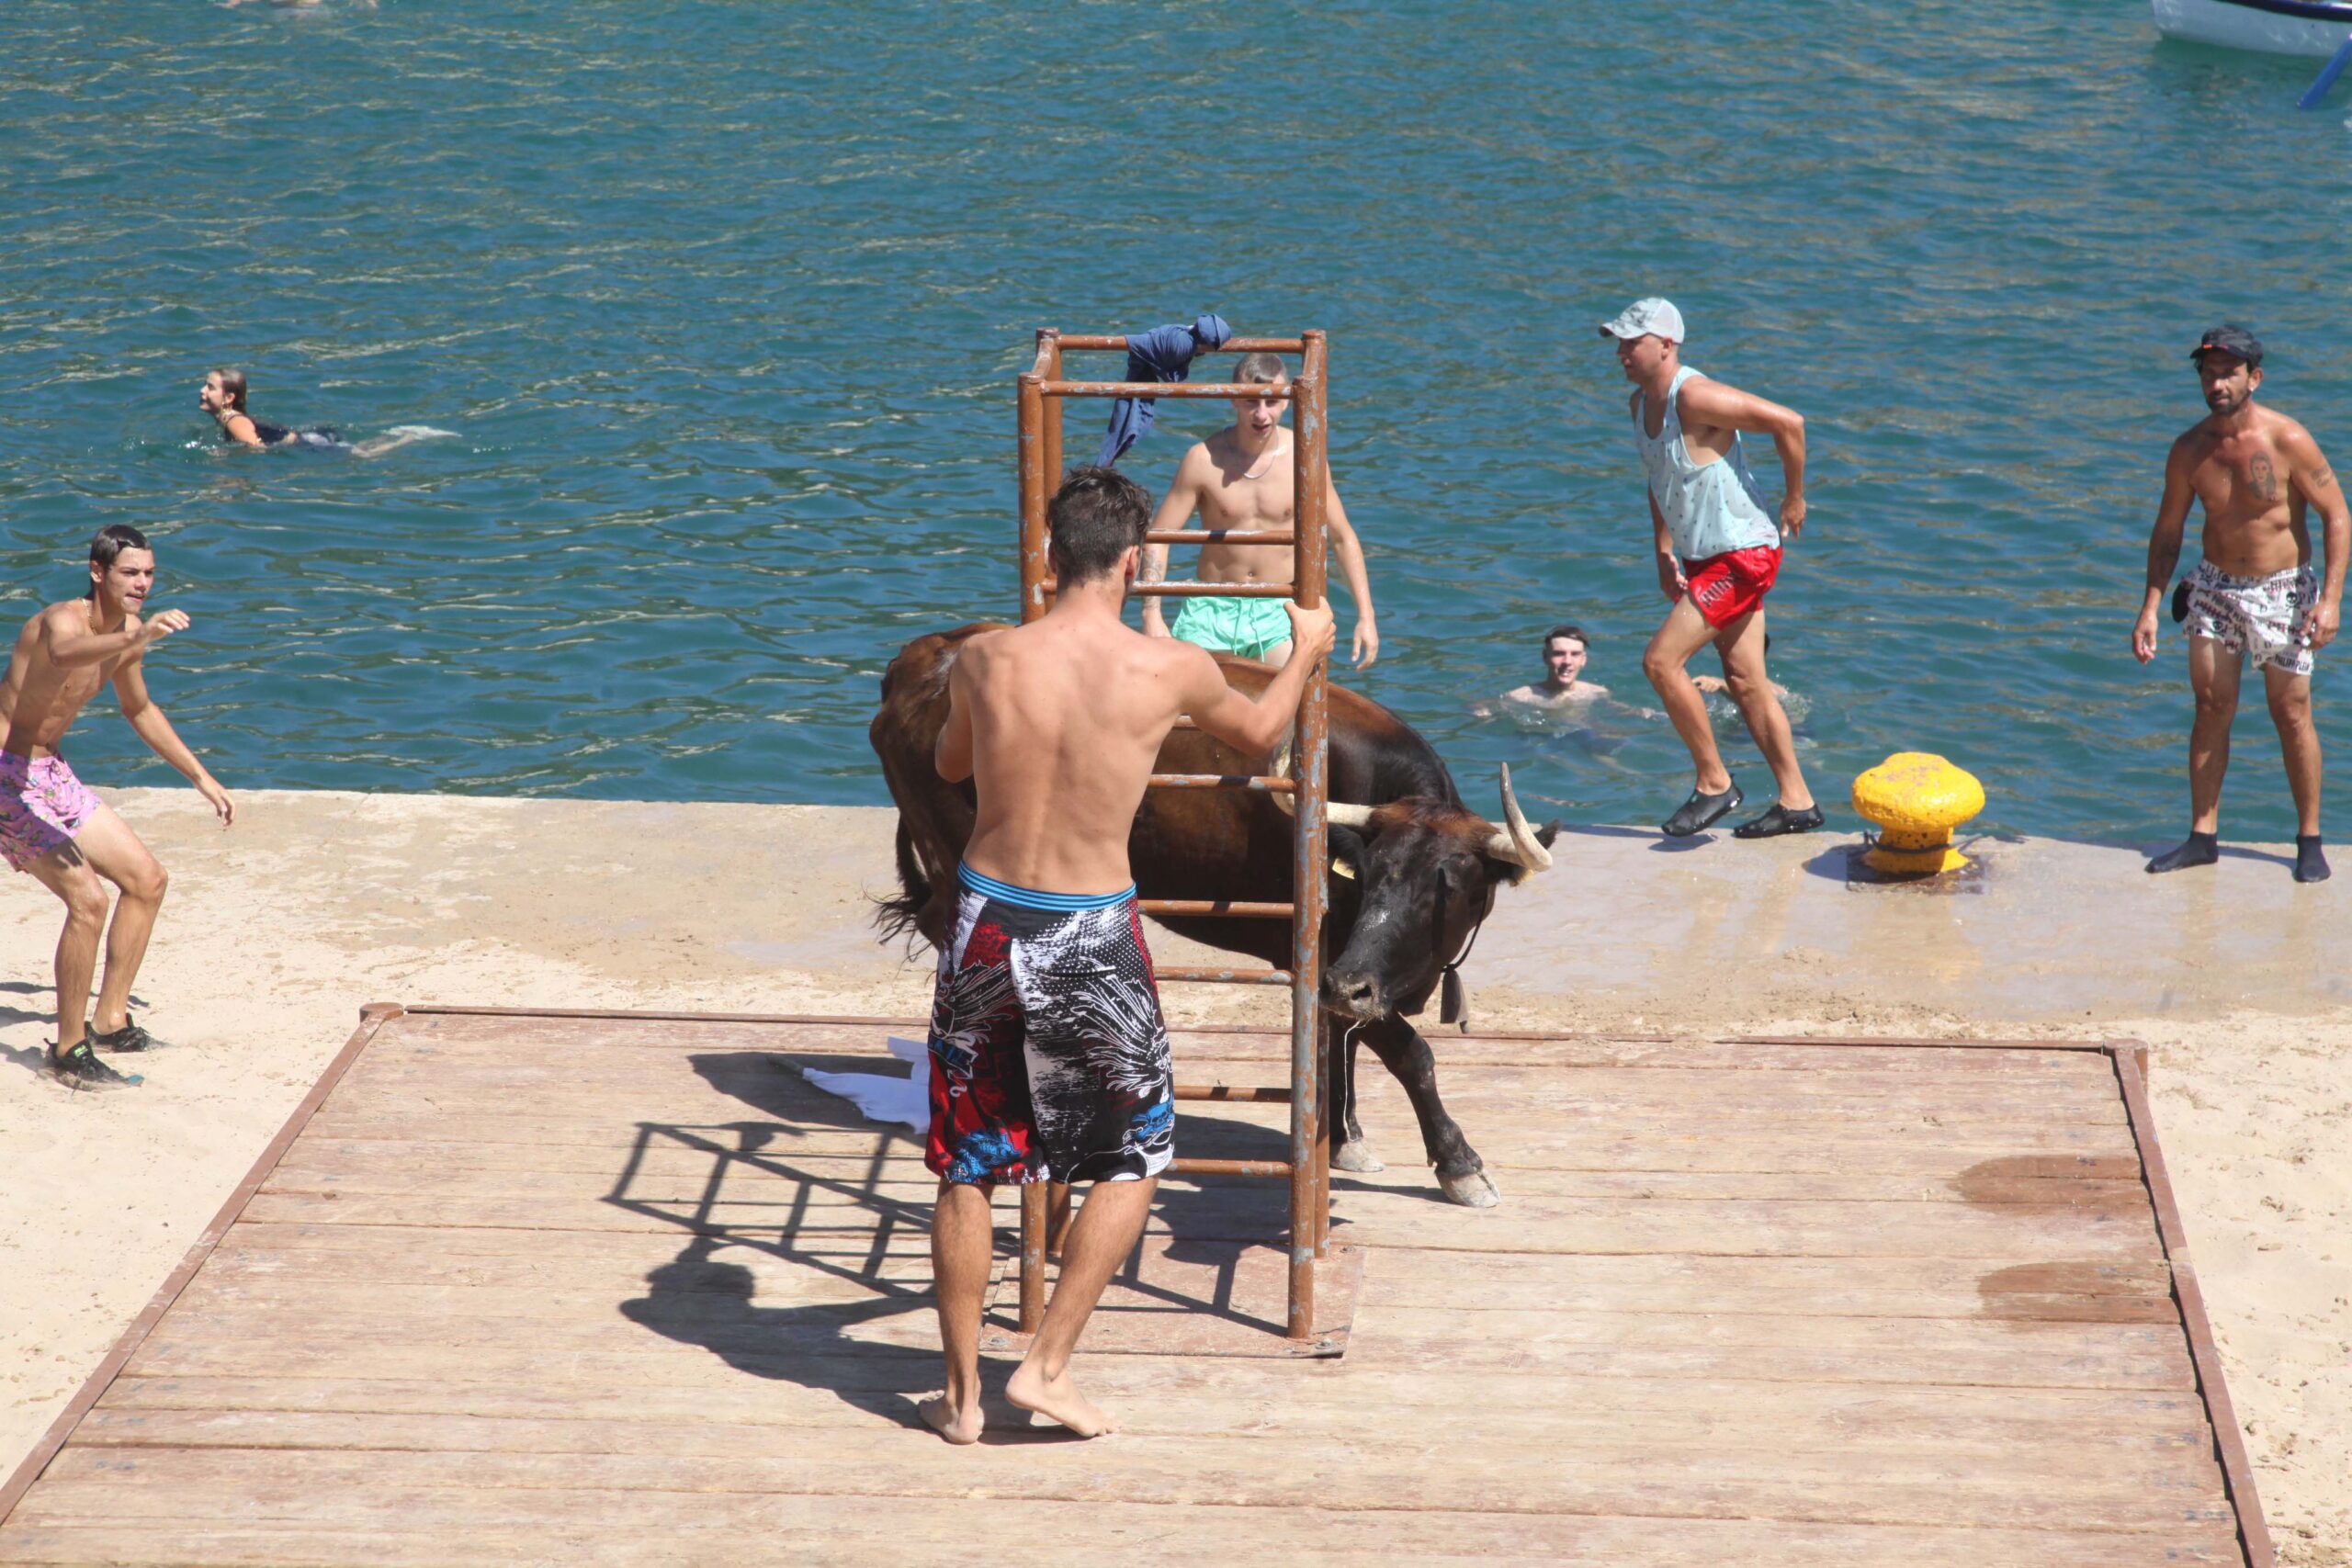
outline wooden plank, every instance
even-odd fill
[[[1827,1462],[1845,1466],[1841,1484],[1855,1487],[1964,1470],[1973,1483],[2110,1483],[2219,1496],[2221,1478],[2198,1420],[2099,1433],[2097,1445],[2085,1445],[2086,1429],[2004,1427],[1997,1435],[1947,1420],[1920,1427],[1786,1428],[1781,1420],[1708,1409],[1565,1414],[1514,1405],[1422,1425],[1414,1434],[1367,1432],[1363,1407],[1330,1404],[1294,1418],[1285,1401],[1264,1399],[1247,1405],[1195,1400],[1171,1421],[1162,1401],[1122,1411],[1124,1434],[1170,1440],[1201,1457],[1222,1438],[1241,1447],[1342,1445],[1361,1454],[1405,1458],[1435,1443],[1470,1442],[1484,1450],[1530,1449],[1573,1455],[1577,1469],[1694,1469],[1714,1459],[1730,1473],[1815,1473]],[[114,1450],[204,1449],[525,1454],[612,1454],[725,1461],[794,1439],[773,1424],[494,1416],[452,1414],[345,1413],[101,1407],[84,1422],[76,1444]],[[876,1423],[870,1419],[799,1439],[812,1451],[843,1441],[886,1466],[899,1455],[870,1441]],[[989,1422],[1018,1430],[1027,1418],[1010,1404],[989,1401]],[[913,1422],[910,1401],[898,1411],[902,1427]]]
[[[446,1568],[450,1562],[537,1561],[632,1568],[653,1562],[721,1566],[762,1558],[769,1543],[789,1542],[790,1562],[806,1568],[970,1568],[974,1540],[1022,1541],[1021,1562],[1043,1565],[1164,1561],[1174,1540],[1194,1562],[1279,1562],[1308,1568],[1366,1568],[1367,1564],[1478,1562],[1488,1568],[1686,1568],[1697,1562],[1780,1568],[2143,1568],[2154,1562],[2210,1565],[2239,1562],[2235,1533],[2224,1526],[2179,1525],[2156,1537],[2056,1528],[2025,1530],[1588,1516],[1316,1509],[1292,1514],[1204,1504],[1179,1511],[1147,1504],[1079,1504],[972,1496],[876,1508],[870,1498],[616,1494],[572,1488],[493,1494],[407,1491],[400,1506],[352,1514],[344,1529],[288,1523],[179,1523],[164,1533],[143,1522],[56,1525],[0,1532],[0,1562],[274,1568],[295,1562],[373,1568]],[[453,1520],[450,1528],[419,1527],[419,1517]]]
[[[1448,1030],[1430,1033],[1442,1073],[1477,1066],[1533,1067],[1634,1066],[1713,1072],[1823,1072],[1849,1067],[1955,1078],[1969,1074],[2097,1081],[2109,1074],[2098,1054],[2017,1047],[1961,1051],[1916,1046],[1860,1061],[1835,1045],[1793,1043],[1759,1044],[1686,1039],[1557,1036],[1530,1041],[1458,1035]],[[643,1065],[648,1050],[702,1054],[765,1053],[796,1066],[805,1058],[819,1066],[861,1064],[902,1077],[906,1066],[887,1052],[887,1036],[922,1040],[926,1025],[740,1032],[706,1036],[697,1031],[650,1038],[630,1032],[563,1038],[560,1047],[567,1060],[602,1055]],[[1256,1064],[1286,1063],[1289,1043],[1284,1032],[1220,1032],[1170,1022],[1171,1045],[1178,1063],[1215,1060]],[[502,1033],[432,1037],[431,1050],[448,1059],[513,1057],[519,1043]],[[1366,1048],[1359,1053],[1363,1071],[1376,1070],[1376,1057]]]
[[[2009,1315],[2018,1303],[2068,1298],[2153,1307],[2151,1321],[2172,1321],[2169,1272],[2159,1258],[2025,1264],[1979,1272],[1941,1258],[1780,1258],[1470,1253],[1394,1249],[1382,1252],[1366,1290],[1370,1303],[1446,1306],[1457,1312],[1639,1303],[1658,1312],[1759,1311],[1790,1315],[1931,1316]],[[548,1294],[601,1292],[613,1299],[639,1292],[649,1269],[662,1267],[667,1289],[729,1287],[768,1299],[801,1287],[851,1292],[862,1288],[751,1247],[723,1247],[706,1259],[673,1261],[670,1247],[600,1233],[547,1233],[526,1252],[506,1244],[481,1249],[482,1233],[358,1226],[299,1227],[244,1225],[217,1249],[198,1287],[278,1295],[329,1285],[366,1286],[396,1303],[422,1292],[477,1288]],[[850,1251],[875,1282],[929,1284],[928,1246],[919,1235],[894,1234],[878,1260]],[[1196,1266],[1203,1290],[1212,1289],[1223,1261],[1204,1259]],[[544,1245],[559,1236],[574,1246]]]
[[[1928,1074],[1852,1066],[1843,1059],[1817,1072],[1711,1073],[1609,1066],[1555,1069],[1520,1066],[1442,1066],[1448,1103],[1488,1100],[1516,1108],[1541,1097],[1574,1105],[1656,1111],[1692,1106],[1741,1110],[1758,1118],[1778,1109],[1845,1111],[1971,1122],[2000,1113],[2061,1122],[2121,1122],[2124,1115],[2111,1087],[2084,1071],[2059,1076]],[[560,1056],[390,1053],[369,1061],[348,1080],[346,1108],[378,1104],[400,1111],[462,1088],[480,1092],[561,1091],[555,1102],[580,1107],[584,1115],[605,1104],[634,1109],[639,1120],[655,1109],[736,1100],[763,1107],[789,1100],[797,1112],[857,1122],[855,1109],[808,1083],[793,1065],[766,1051],[698,1055],[694,1075],[648,1075],[639,1053],[628,1057],[568,1053]],[[1186,1081],[1262,1083],[1268,1078],[1262,1064],[1210,1058],[1182,1060],[1179,1070]]]
[[[2170,1269],[2199,1387],[2206,1401],[2216,1443],[2249,1568],[2271,1568],[2277,1560],[2256,1490],[2252,1464],[2225,1384],[2221,1359],[2188,1249],[2186,1232],[2156,1137],[2154,1120],[2144,1085],[2145,1048],[2127,1042],[2113,1054],[2114,1069],[2140,1152],[2161,1243]]]
[[[1474,1512],[1611,1513],[1691,1518],[1764,1517],[1814,1522],[2143,1530],[2154,1522],[2206,1524],[2232,1517],[2218,1485],[2001,1476],[1983,1484],[1928,1456],[1852,1484],[1853,1454],[1807,1460],[1579,1456],[1572,1465],[1555,1453],[1453,1440],[1442,1465],[1426,1450],[1392,1453],[1351,1444],[1287,1439],[1248,1466],[1236,1466],[1229,1441],[1170,1438],[1125,1445],[1041,1441],[992,1447],[987,1489],[996,1495],[1086,1503],[1238,1504],[1259,1508],[1442,1507]],[[295,1508],[312,1519],[379,1511],[413,1486],[481,1495],[564,1486],[626,1493],[794,1494],[876,1498],[962,1497],[975,1490],[974,1468],[896,1429],[831,1433],[815,1452],[674,1459],[649,1455],[71,1448],[55,1461],[53,1483],[28,1500],[28,1524],[101,1523],[129,1518],[238,1521]]]
[[[1954,1453],[1983,1446],[2019,1451],[2052,1443],[2081,1448],[2086,1431],[2123,1442],[2204,1446],[2201,1401],[2191,1392],[1836,1384],[1469,1372],[1438,1378],[1410,1368],[1363,1371],[1304,1362],[1298,1373],[1221,1359],[1087,1360],[1086,1386],[1120,1412],[1127,1431],[1264,1437],[1296,1429],[1342,1436],[1371,1408],[1422,1429],[1452,1420],[1506,1421],[1719,1420],[1773,1433],[1796,1446],[1848,1447],[1858,1441],[1945,1444]],[[460,1373],[371,1377],[314,1374],[149,1377],[129,1372],[113,1384],[99,1409],[419,1415],[659,1424],[712,1422],[741,1427],[868,1426],[876,1418],[870,1394],[910,1395],[907,1362],[862,1379],[836,1357],[802,1380],[745,1378],[719,1362],[664,1367],[624,1384],[477,1380]],[[986,1359],[990,1382],[1007,1364]]]
[[[2038,1206],[1645,1200],[1529,1196],[1484,1211],[1463,1210],[1438,1201],[1432,1190],[1352,1187],[1334,1234],[1349,1244],[1476,1251],[1922,1257],[1995,1260],[2005,1266],[2043,1259],[2144,1256],[2151,1246],[2145,1226],[2111,1212]],[[835,1247],[870,1227],[878,1210],[917,1227],[928,1223],[928,1201],[811,1197],[805,1208],[797,1202],[720,1201],[702,1220],[686,1201],[656,1213],[591,1198],[555,1196],[529,1199],[408,1193],[322,1195],[265,1192],[249,1206],[254,1219],[270,1224],[384,1224],[437,1229],[457,1226],[530,1231],[559,1229],[758,1235]],[[1282,1229],[1282,1189],[1268,1182],[1256,1190],[1170,1188],[1155,1208],[1150,1234],[1172,1233],[1206,1240],[1259,1240]]]
[[[420,1161],[410,1148],[371,1149],[346,1145],[295,1151],[280,1163],[268,1182],[269,1191],[432,1191],[460,1195],[599,1191],[605,1189],[644,1201],[694,1201],[716,1179],[729,1198],[739,1200],[794,1184],[928,1201],[937,1183],[912,1151],[899,1155],[723,1154],[665,1140],[624,1162],[575,1153],[537,1156],[527,1150],[484,1151],[479,1157]],[[1510,1190],[1555,1196],[2023,1204],[2146,1211],[2146,1191],[2135,1168],[2125,1173],[2112,1157],[1996,1156],[1925,1171],[1704,1172],[1649,1171],[1634,1168],[1521,1168]]]
[[[1657,1316],[1639,1312],[1487,1313],[1470,1324],[1442,1309],[1376,1306],[1360,1314],[1377,1331],[1350,1353],[1374,1369],[1392,1354],[1468,1371],[1863,1382],[2177,1390],[2195,1387],[2185,1348],[2170,1328],[2142,1325],[1956,1320]],[[264,1370],[288,1372],[333,1357],[356,1373],[406,1375],[427,1356],[479,1376],[487,1365],[525,1367],[533,1348],[563,1366],[537,1375],[598,1379],[643,1375],[628,1368],[699,1351],[718,1354],[744,1368],[786,1372],[795,1357],[865,1348],[934,1354],[938,1332],[925,1299],[912,1295],[841,1305],[763,1309],[737,1299],[683,1293],[636,1297],[591,1320],[448,1316],[413,1319],[385,1339],[385,1319],[356,1302],[342,1309],[280,1310],[254,1303],[186,1326],[168,1323],[150,1337],[131,1364],[143,1375],[215,1374]]]

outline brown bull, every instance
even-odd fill
[[[1443,1191],[1455,1202],[1487,1207],[1499,1194],[1437,1093],[1432,1051],[1410,1023],[1493,907],[1497,886],[1548,867],[1556,822],[1531,830],[1503,779],[1504,825],[1493,824],[1464,807],[1447,770],[1427,741],[1377,703],[1334,686],[1329,690],[1331,859],[1342,874],[1330,879],[1322,991],[1335,1110],[1329,1122],[1334,1164],[1344,1170],[1379,1170],[1355,1116],[1352,1073],[1355,1043],[1369,1043],[1409,1095]],[[997,624],[981,622],[908,642],[884,675],[882,705],[868,732],[900,816],[896,846],[901,897],[885,901],[880,921],[889,934],[918,933],[936,949],[945,944],[955,919],[957,866],[975,818],[973,789],[939,779],[933,756],[947,714],[947,672],[963,640]],[[1143,897],[1290,901],[1294,827],[1273,797],[1254,791],[1184,790],[1148,792],[1129,840],[1130,864]],[[1262,919],[1182,917],[1162,922],[1182,936],[1286,968],[1291,960],[1289,926]],[[1235,774],[1269,772],[1272,759],[1243,756],[1197,730],[1170,733],[1157,761],[1159,772]],[[1218,655],[1229,684],[1254,696],[1272,676],[1265,665]]]

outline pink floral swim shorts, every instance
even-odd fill
[[[23,871],[34,862],[72,842],[101,804],[97,795],[83,784],[62,756],[28,758],[17,753],[0,751],[0,852],[16,870]]]

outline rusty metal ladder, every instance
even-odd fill
[[[1177,1157],[1170,1173],[1283,1178],[1290,1184],[1287,1338],[1303,1341],[1314,1335],[1317,1264],[1329,1251],[1329,1172],[1317,994],[1327,894],[1325,826],[1328,803],[1326,672],[1320,666],[1309,675],[1293,733],[1293,777],[1154,773],[1151,788],[1234,788],[1294,795],[1293,901],[1282,903],[1143,899],[1145,914],[1278,919],[1293,923],[1290,968],[1159,965],[1160,981],[1289,986],[1292,1002],[1290,1080],[1286,1088],[1176,1084],[1176,1100],[1286,1103],[1291,1106],[1290,1158],[1279,1162]],[[1287,398],[1295,409],[1294,453],[1296,506],[1293,531],[1241,530],[1150,532],[1147,543],[1291,545],[1295,558],[1289,584],[1137,583],[1136,593],[1163,596],[1289,597],[1307,608],[1326,599],[1327,335],[1311,329],[1294,338],[1234,338],[1223,352],[1296,355],[1301,367],[1285,393],[1272,394],[1265,385],[1129,383],[1065,379],[1064,351],[1125,351],[1125,337],[1040,330],[1034,367],[1020,376],[1018,387],[1021,620],[1035,620],[1048,609],[1046,507],[1062,477],[1063,400],[1069,398]],[[1033,1334],[1042,1322],[1049,1197],[1044,1185],[1023,1188],[1019,1327]]]

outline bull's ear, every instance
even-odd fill
[[[1561,819],[1555,818],[1549,821],[1537,830],[1535,836],[1537,840],[1548,850],[1552,847],[1563,826]]]
[[[1363,837],[1353,829],[1337,825],[1327,827],[1327,840],[1332,862],[1331,868],[1334,874],[1362,883],[1363,879],[1363,864],[1366,850]]]

